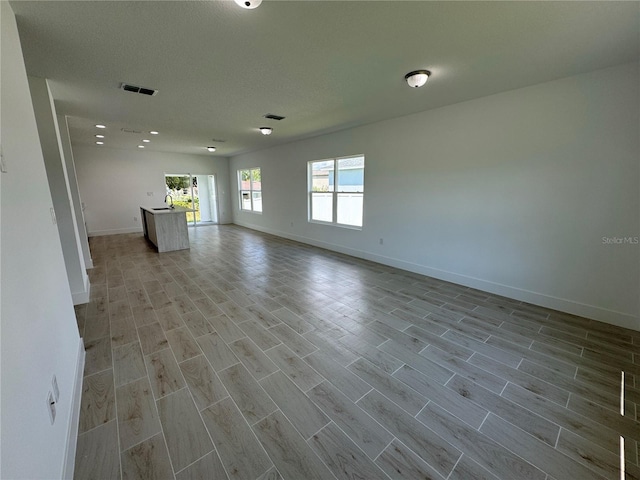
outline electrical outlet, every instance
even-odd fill
[[[134,222],[137,222],[138,220],[136,216],[133,217]]]
[[[59,389],[56,376],[55,373],[52,378],[52,388],[54,399],[56,403],[59,401]]]
[[[151,197],[152,196],[155,194],[151,191],[148,191],[147,194],[147,196]]]
[[[7,170],[3,154],[1,146],[0,147],[0,172],[5,173],[7,173]]]
[[[53,395],[51,391],[49,391],[47,397],[47,409],[49,413],[51,424],[53,425],[55,421],[56,413],[55,401],[53,397]]]

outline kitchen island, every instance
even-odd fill
[[[141,219],[143,226],[144,236],[155,245],[159,253],[186,249],[190,249],[186,218],[186,212],[193,212],[193,210],[180,207],[170,207],[166,206],[156,207],[150,207],[140,206]]]

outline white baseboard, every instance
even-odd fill
[[[72,480],[74,476],[75,459],[77,442],[82,392],[83,390],[83,378],[85,358],[84,340],[80,337],[73,390],[73,397],[71,400],[70,418],[63,469],[63,479],[68,480]]]
[[[135,227],[137,228],[116,229],[104,230],[100,230],[88,232],[88,236],[90,237],[108,235],[124,234],[131,233],[143,233],[142,227]]]
[[[88,275],[85,274],[84,284],[84,290],[80,292],[72,292],[72,300],[74,305],[79,305],[88,303],[90,299],[90,281]]]
[[[263,227],[236,221],[235,224],[251,229],[337,252],[364,259],[442,280],[473,288],[490,293],[591,319],[600,321],[621,327],[640,331],[640,317],[629,314],[544,294],[455,273],[376,254],[369,252],[313,239]]]

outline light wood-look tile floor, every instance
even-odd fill
[[[285,479],[289,480],[460,479],[639,479],[640,333],[523,303],[233,226],[213,226],[190,230],[191,250],[157,254],[139,234],[92,238],[91,302],[76,308],[78,324],[87,351],[75,474],[76,479]]]

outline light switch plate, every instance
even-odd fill
[[[55,401],[54,401],[52,392],[50,391],[49,390],[47,397],[47,409],[49,413],[51,424],[53,425],[55,421],[56,413]]]
[[[0,146],[0,172],[5,173],[7,173],[7,170],[3,154]]]
[[[56,376],[55,373],[52,378],[52,389],[55,403],[56,402],[57,403],[59,399],[59,389]]]

